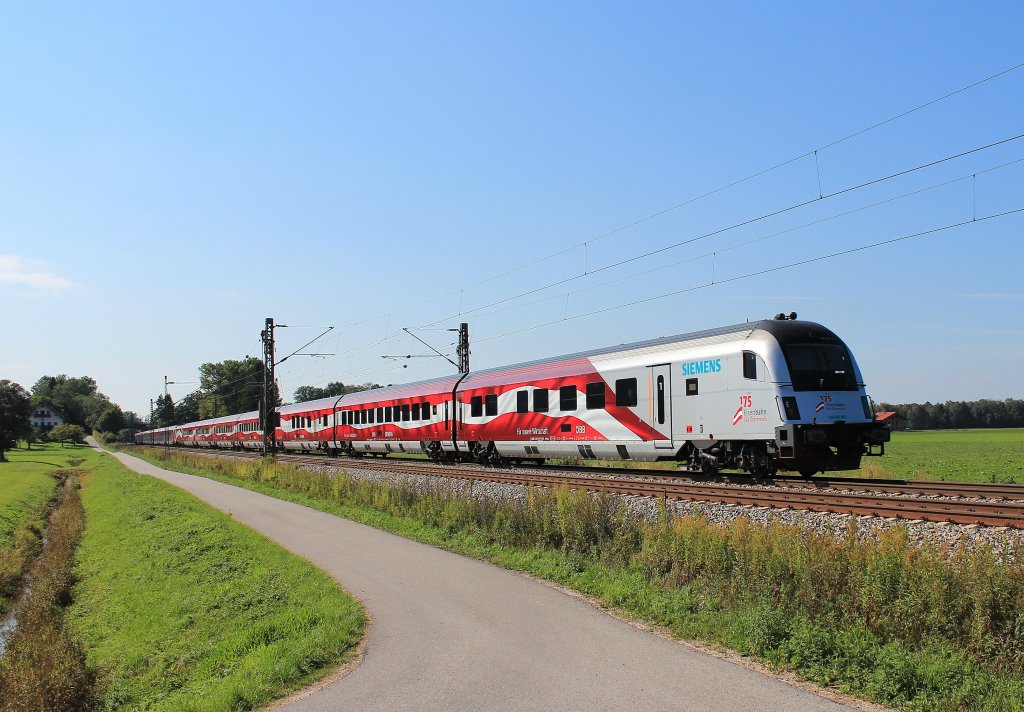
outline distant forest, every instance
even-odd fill
[[[906,420],[906,429],[917,430],[930,429],[994,428],[1024,427],[1024,399],[1007,399],[1002,400],[950,401],[943,403],[915,403],[901,404],[875,403],[876,412],[895,411]]]

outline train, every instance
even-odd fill
[[[276,445],[289,452],[318,451],[329,455],[384,456],[393,453],[420,454],[440,462],[469,461],[493,465],[537,463],[553,458],[679,462],[682,467],[710,474],[736,469],[757,476],[770,476],[782,470],[805,475],[859,469],[862,457],[883,455],[890,430],[876,422],[860,369],[847,345],[828,328],[790,313],[756,321],[381,388],[278,407],[272,415]],[[260,450],[265,443],[258,410],[142,432],[135,437],[138,444],[245,450]]]

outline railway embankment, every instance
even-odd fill
[[[589,596],[603,606],[660,627],[675,636],[727,648],[809,680],[898,708],[1014,710],[1024,698],[1024,564],[981,543],[952,551],[949,541],[914,541],[907,526],[884,527],[871,536],[841,536],[816,528],[775,522],[765,525],[742,515],[719,523],[706,516],[671,516],[664,501],[655,518],[632,516],[623,498],[567,490],[532,488],[520,495],[487,483],[438,482],[420,485],[381,476],[355,477],[344,472],[149,450],[140,454],[168,467],[248,487],[554,581]]]
[[[77,447],[76,485],[67,485],[46,529],[45,548],[28,574],[29,594],[18,602],[18,622],[6,655],[0,658],[0,710],[51,711],[78,709],[248,709],[267,703],[324,675],[350,657],[363,633],[364,617],[360,605],[319,569],[169,484],[131,472],[109,455]],[[59,457],[43,448],[35,459]]]

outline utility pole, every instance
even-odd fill
[[[469,343],[468,323],[460,323],[457,348],[458,366],[459,373],[465,374],[469,373],[469,358],[470,354]]]
[[[151,430],[153,427],[154,405],[154,402],[152,398],[150,398],[150,415],[149,424]]]
[[[260,405],[260,420],[263,431],[263,454],[272,456],[276,454],[276,423],[274,406],[271,402],[271,395],[275,381],[274,371],[275,361],[274,318],[267,317],[265,321],[265,329],[260,333],[264,349],[264,372],[263,393]]]

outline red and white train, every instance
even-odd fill
[[[817,472],[858,469],[862,455],[882,455],[890,431],[875,422],[861,373],[845,343],[821,324],[796,320],[795,314],[776,318],[379,389],[278,407],[275,439],[286,450],[356,455],[418,452],[439,460],[471,460],[494,464],[559,457],[617,460],[676,460],[704,470],[739,469],[761,475],[789,469],[810,476]],[[263,446],[257,411],[138,433],[137,443],[254,450]]]

